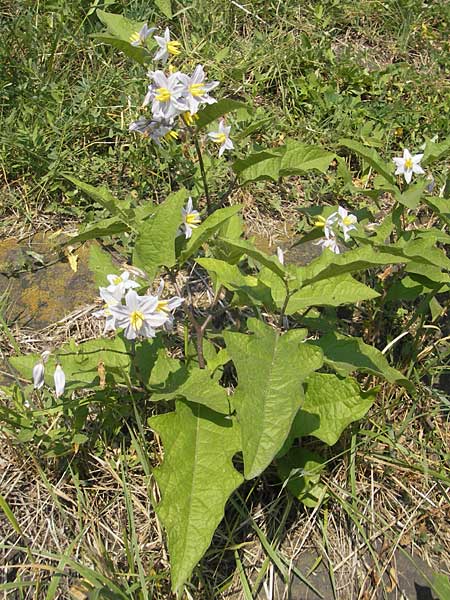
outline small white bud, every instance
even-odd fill
[[[59,398],[64,393],[65,385],[65,375],[61,365],[57,364],[54,374],[54,378],[56,397]]]
[[[43,387],[44,383],[44,364],[41,362],[39,362],[34,365],[32,373],[33,377],[34,390],[35,389],[40,389]]]
[[[277,247],[277,252],[276,250],[277,256],[277,257],[281,265],[284,265],[284,253],[282,249],[283,248]]]
[[[41,353],[41,358],[44,365],[48,360],[51,354],[51,352],[47,350]]]

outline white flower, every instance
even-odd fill
[[[197,65],[192,76],[190,77],[184,73],[179,73],[179,80],[183,86],[183,94],[188,106],[189,110],[191,116],[197,113],[198,109],[201,104],[211,104],[216,102],[216,100],[209,96],[209,92],[219,85],[219,81],[214,81],[209,83],[205,83],[205,74],[202,65]]]
[[[408,185],[411,181],[413,173],[418,174],[424,174],[424,170],[422,168],[419,164],[423,156],[423,153],[412,156],[408,149],[405,148],[403,152],[403,157],[394,157],[393,160],[397,168],[396,167],[395,175],[403,175]]]
[[[153,79],[153,83],[149,87],[148,92],[144,100],[144,105],[147,105],[151,100],[153,118],[158,121],[163,120],[170,121],[174,117],[188,110],[188,106],[183,96],[183,86],[180,82],[178,72],[166,76],[163,71],[155,71],[148,74]]]
[[[277,247],[276,253],[277,255],[277,257],[281,265],[284,265],[284,253],[282,249],[283,248]]]
[[[186,239],[189,239],[192,235],[192,230],[198,227],[201,222],[200,214],[197,210],[193,210],[193,205],[191,196],[189,197],[186,208],[182,208],[182,214],[183,224],[180,231],[184,232]]]
[[[155,328],[163,326],[168,319],[167,314],[162,311],[157,311],[158,303],[158,298],[154,296],[140,296],[133,290],[129,290],[125,297],[125,305],[118,305],[110,307],[111,312],[115,320],[115,324],[117,328],[124,328],[124,334],[127,339],[134,340],[139,336],[146,337],[155,337]]]
[[[99,294],[101,298],[104,302],[104,307],[100,310],[93,313],[93,316],[99,318],[104,317],[106,318],[104,330],[103,332],[104,334],[115,329],[115,318],[110,309],[113,306],[120,304],[122,299],[123,293],[119,286],[113,292],[109,292],[108,288],[100,287],[99,290]]]
[[[170,55],[176,56],[180,54],[180,49],[181,44],[177,41],[171,41],[169,28],[166,28],[163,37],[157,36],[153,36],[159,46],[158,50],[154,56],[155,61],[161,60],[164,65],[167,61]]]
[[[211,132],[207,134],[209,138],[217,144],[220,144],[219,157],[221,156],[226,149],[233,149],[234,147],[233,142],[230,140],[229,135],[232,126],[225,126],[224,118],[219,121],[219,127],[217,132]]]
[[[42,388],[44,384],[44,365],[42,361],[40,361],[34,365],[32,372],[34,389],[38,389],[37,390]]]
[[[178,296],[174,296],[168,299],[159,299],[164,289],[164,282],[161,278],[157,293],[158,303],[156,309],[157,311],[167,315],[167,320],[164,324],[164,328],[168,331],[171,331],[173,327],[173,318],[172,311],[173,311],[184,303],[184,299]]]
[[[147,39],[157,28],[149,28],[146,22],[142,27],[140,31],[134,33],[130,36],[130,40],[131,45],[136,46],[144,46]]]
[[[357,217],[355,215],[351,214],[343,207],[339,206],[337,213],[333,213],[337,216],[337,220],[338,224],[342,231],[344,236],[344,240],[347,241],[350,239],[349,231],[356,230]]]
[[[337,241],[335,237],[331,237],[327,238],[326,237],[321,239],[316,242],[312,242],[316,245],[320,245],[323,251],[327,248],[336,254],[340,254],[340,249]]]
[[[56,369],[55,367],[54,377],[55,389],[56,397],[58,398],[63,395],[65,387],[65,375],[62,368],[60,364],[57,364]]]
[[[337,235],[334,230],[334,227],[338,219],[338,213],[334,212],[326,218],[321,215],[319,215],[316,222],[315,221],[315,226],[324,228],[324,234],[327,239],[333,238]]]
[[[173,120],[159,120],[159,121],[148,119],[144,117],[140,117],[137,121],[132,122],[129,126],[129,131],[135,131],[145,137],[150,137],[153,141],[159,145],[161,139],[173,133]]]
[[[120,295],[120,299],[125,293],[127,289],[134,288],[138,288],[140,284],[130,279],[129,280],[130,274],[128,271],[123,271],[119,277],[119,275],[111,274],[107,275],[107,278],[110,285],[106,289],[109,293],[115,296]]]

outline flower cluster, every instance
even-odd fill
[[[41,352],[41,359],[34,365],[32,373],[34,389],[39,390],[44,386],[45,378],[45,365],[51,353],[48,351]],[[55,368],[54,375],[55,393],[57,398],[63,395],[65,387],[65,374],[60,364],[58,363]]]
[[[324,231],[324,238],[315,243],[321,246],[323,250],[327,248],[336,254],[340,254],[340,249],[337,238],[338,233],[336,230],[337,227],[343,235],[344,241],[348,241],[350,237],[349,231],[356,230],[357,217],[349,212],[344,208],[339,206],[337,211],[333,213],[326,218],[320,216],[315,226],[323,227]]]
[[[106,318],[104,332],[120,329],[124,329],[124,334],[127,339],[133,340],[139,337],[149,338],[156,336],[156,329],[163,327],[170,331],[173,325],[173,317],[172,312],[184,302],[183,298],[176,296],[166,299],[160,299],[164,288],[164,283],[161,279],[156,296],[148,294],[143,296],[138,295],[135,289],[140,285],[132,280],[128,271],[124,271],[121,275],[108,275],[109,287],[99,287],[101,297],[105,304],[103,309],[94,313],[94,316]]]
[[[150,138],[158,144],[164,139],[175,139],[179,136],[176,130],[177,122],[182,126],[189,126],[194,123],[199,108],[203,105],[215,103],[216,99],[210,96],[210,92],[219,85],[218,81],[207,82],[203,66],[199,64],[195,68],[191,76],[179,71],[174,71],[170,64],[167,74],[162,70],[148,71],[150,82],[142,107],[151,106],[152,118],[141,117],[129,125],[129,130],[134,131]],[[154,56],[154,61],[161,61],[164,66],[171,57],[180,55],[180,42],[171,39],[170,32],[167,27],[163,36],[154,36],[159,48]],[[229,137],[230,127],[226,127],[221,120],[218,132],[212,132],[207,137],[220,145],[219,156],[227,149],[233,149],[233,144]],[[145,25],[140,32],[136,33],[131,44],[144,46],[146,38],[154,31]]]

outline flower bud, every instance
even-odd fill
[[[44,384],[44,364],[41,362],[39,362],[34,365],[32,373],[33,377],[33,378],[34,389],[38,389],[37,390],[42,388]]]
[[[56,367],[54,374],[54,378],[56,397],[59,398],[64,393],[65,383],[65,375],[61,366],[59,363]]]

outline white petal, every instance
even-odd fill
[[[56,367],[54,374],[54,378],[55,388],[56,397],[58,398],[64,393],[65,385],[65,375],[63,371],[61,366],[58,364]]]
[[[411,182],[412,176],[413,171],[411,170],[406,170],[404,173],[404,177],[406,182],[409,184]]]
[[[33,368],[32,372],[34,388],[36,389],[40,389],[43,387],[44,383],[44,366],[42,362],[38,362]]]
[[[137,293],[133,290],[132,289],[127,292],[127,293],[125,297],[126,307],[130,313],[139,310],[140,298]]]

